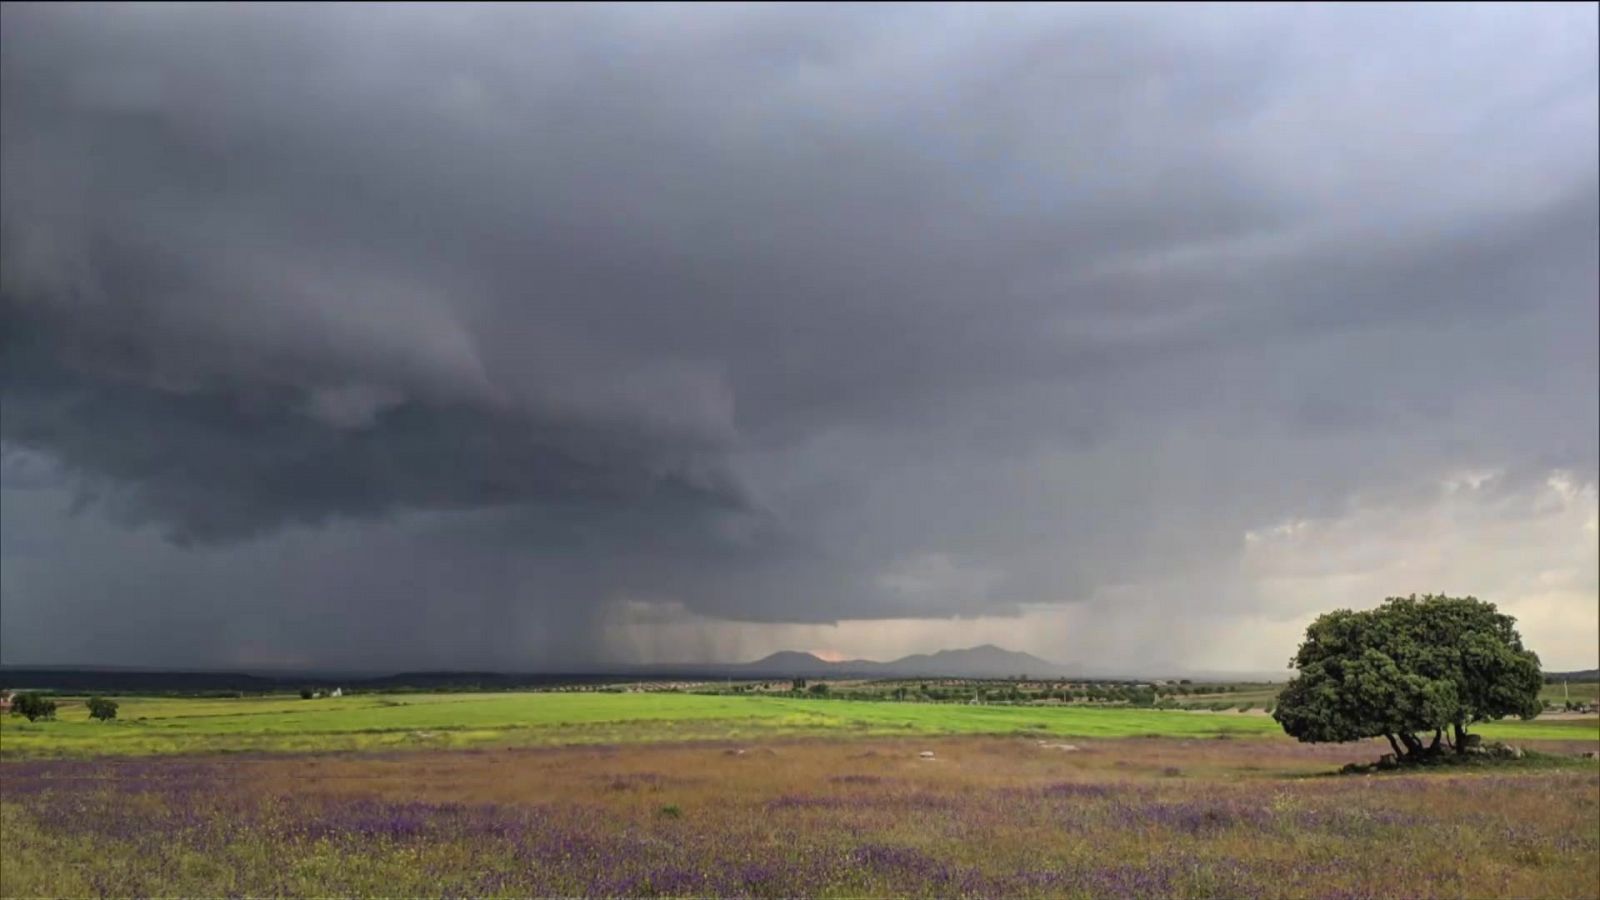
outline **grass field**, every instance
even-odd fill
[[[90,722],[82,704],[64,703],[57,721],[30,723],[11,717],[0,722],[0,754],[6,757],[128,755],[217,752],[284,752],[482,746],[511,746],[737,739],[807,735],[984,734],[1033,734],[1067,737],[1281,737],[1280,727],[1267,716],[1114,708],[980,706],[665,693],[530,693],[367,695],[311,700],[286,697],[211,700],[125,698],[114,723]],[[1475,728],[1488,739],[1600,741],[1600,718],[1490,722]]]
[[[686,743],[379,753],[31,760],[0,762],[0,823],[6,842],[0,896],[722,897],[1160,897],[1165,898],[1592,897],[1600,852],[1600,778],[1592,761],[1529,759],[1481,771],[1319,778],[1372,748],[1304,745],[1285,740],[1087,739],[1068,752],[1029,737],[796,738],[718,745]]]
[[[1572,752],[1595,748],[1600,732],[1595,718],[1488,724],[1480,732],[1547,751],[1518,760],[1404,774],[1337,776],[1342,763],[1371,761],[1387,749],[1378,742],[1309,746],[1289,740],[1263,715],[1107,708],[979,706],[664,693],[565,693],[369,695],[313,700],[284,697],[218,700],[122,699],[117,722],[89,722],[82,702],[63,702],[57,722],[0,721],[1,897],[197,896],[1006,897],[1342,898],[1387,896],[1589,898],[1600,861],[1600,770]]]
[[[1539,696],[1542,701],[1549,701],[1559,704],[1566,700],[1592,704],[1600,699],[1600,683],[1594,682],[1574,682],[1564,685],[1559,683],[1544,685]]]

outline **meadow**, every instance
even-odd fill
[[[1594,704],[1600,701],[1600,682],[1590,681],[1586,682],[1576,682],[1547,684],[1542,687],[1539,697],[1543,703],[1558,705],[1569,700],[1576,703]]]
[[[1577,755],[1600,746],[1595,718],[1495,723],[1482,732],[1544,752],[1483,767],[1338,775],[1345,762],[1370,762],[1386,749],[1378,742],[1307,746],[1288,739],[1263,715],[1070,707],[993,707],[679,694],[586,692],[185,700],[125,698],[115,723],[87,722],[82,705],[64,705],[58,722],[0,723],[0,827],[6,841],[0,896],[729,897],[1480,897],[1592,898],[1600,866],[1600,763]]]
[[[1600,859],[1600,799],[1594,765],[1512,766],[1490,773],[1326,777],[1353,748],[1304,746],[1280,740],[1132,739],[1086,741],[1070,752],[1021,737],[777,739],[750,745],[700,743],[356,754],[31,760],[4,764],[3,823],[7,846],[0,891],[5,896],[723,896],[1320,897],[1590,897]]]
[[[377,694],[307,700],[284,696],[234,699],[169,699],[121,698],[118,718],[111,722],[90,721],[82,704],[64,700],[57,721],[30,723],[14,718],[0,719],[0,757],[132,755],[214,752],[287,752],[488,746],[524,746],[801,736],[876,736],[910,734],[1033,734],[1058,737],[1213,736],[1259,737],[1282,736],[1277,724],[1266,716],[1110,707],[981,706],[906,702],[804,699],[775,696],[703,695],[680,693],[522,692],[394,695]],[[1512,741],[1600,739],[1600,718],[1489,722],[1475,728],[1487,738]]]

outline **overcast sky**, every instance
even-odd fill
[[[1107,671],[1281,670],[1311,617],[1412,592],[1473,593],[1511,612],[1549,669],[1597,664],[1597,291],[1600,245],[1596,5],[1348,6],[62,6],[4,6],[0,154],[0,660],[17,663],[526,669],[605,662],[744,659],[786,648],[876,658],[986,642]]]

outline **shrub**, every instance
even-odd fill
[[[102,697],[95,696],[86,701],[90,718],[101,721],[108,721],[116,718],[118,707],[117,703]]]
[[[12,715],[20,715],[26,717],[30,722],[42,719],[54,719],[58,705],[53,701],[34,693],[18,694],[13,701]]]

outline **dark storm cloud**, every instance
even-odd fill
[[[125,520],[163,522],[176,541],[234,540],[286,525],[318,523],[337,516],[369,517],[413,509],[470,509],[522,504],[738,507],[738,488],[712,474],[695,473],[684,452],[665,441],[634,448],[632,433],[544,415],[410,402],[396,389],[315,389],[309,397],[285,384],[194,385],[178,391],[144,382],[127,366],[82,369],[58,364],[49,335],[12,320],[1,375],[7,385],[5,440],[17,446],[44,450],[84,477],[83,488],[102,495]]]
[[[588,634],[594,608],[620,594],[657,596],[721,618],[796,621],[1014,611],[1023,603],[1077,600],[1133,578],[1227,565],[1244,530],[1289,517],[1336,514],[1359,491],[1395,490],[1462,464],[1595,477],[1596,67],[1592,8],[1135,9],[1115,7],[6,7],[4,14],[0,324],[4,327],[3,424],[8,494],[51,511],[50,490],[202,550],[159,550],[106,536],[107,579],[128,555],[159,556],[202,598],[222,582],[254,582],[258,597],[311,596],[346,615],[403,607],[415,623],[456,603],[475,620],[519,617],[544,636]],[[7,613],[69,593],[31,556],[27,587],[7,589]],[[470,635],[438,657],[518,659],[512,628],[492,641]],[[340,553],[316,556],[295,535],[308,524],[338,530]],[[155,577],[132,605],[175,594]],[[271,546],[295,562],[266,579]],[[7,544],[28,525],[7,509]]]

